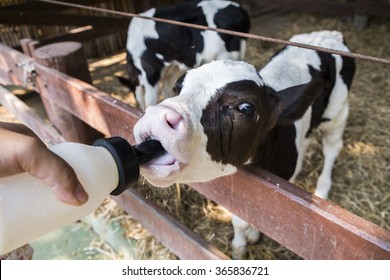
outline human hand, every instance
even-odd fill
[[[88,195],[78,180],[74,170],[61,158],[49,150],[43,142],[29,129],[25,125],[10,123],[0,122],[0,177],[11,176],[19,173],[28,172],[33,176],[43,181],[50,186],[59,200],[65,203],[78,206],[84,204],[88,199]]]

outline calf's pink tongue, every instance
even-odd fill
[[[158,165],[171,165],[175,163],[176,161],[176,160],[173,156],[168,153],[166,153],[148,162],[147,164]]]

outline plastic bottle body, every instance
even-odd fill
[[[27,173],[24,173],[4,178],[0,178],[0,254],[5,254],[49,232],[78,220],[91,213],[99,207],[104,200],[118,185],[118,172],[117,165],[109,151],[102,147],[97,147],[74,143],[62,143],[49,148],[61,157],[71,165],[75,171],[79,180],[89,195],[89,199],[83,206],[74,206],[63,203],[57,199],[49,186]]]

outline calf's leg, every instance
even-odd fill
[[[332,175],[332,171],[335,161],[338,156],[340,151],[343,146],[343,140],[342,138],[346,123],[348,115],[348,105],[347,102],[336,118],[329,123],[324,123],[324,125],[321,129],[323,133],[322,140],[324,160],[324,163],[322,171],[318,179],[315,191],[315,195],[322,198],[327,199],[329,192],[331,188],[332,181],[331,177]]]
[[[246,245],[248,241],[252,243],[256,242],[259,238],[260,234],[258,230],[253,227],[248,223],[240,218],[232,214],[232,223],[234,230],[234,237],[232,241],[232,259],[243,259],[245,255],[246,251]]]

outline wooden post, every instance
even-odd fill
[[[61,42],[44,46],[37,49],[32,52],[33,58],[39,63],[50,68],[53,68],[71,76],[86,82],[92,85],[92,79],[88,67],[87,61],[85,57],[81,43],[75,42]],[[67,111],[58,106],[47,98],[48,94],[47,89],[44,85],[40,87],[40,91],[44,105],[50,120],[53,124],[67,141],[72,141],[90,144],[98,137],[102,137],[99,133],[77,118]],[[56,90],[52,88],[51,90]]]

